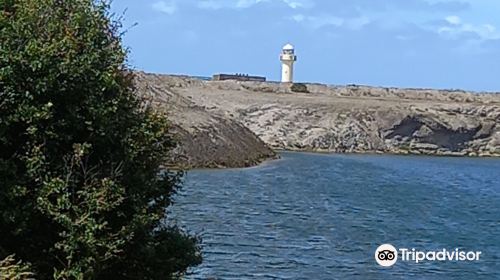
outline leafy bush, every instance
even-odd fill
[[[18,262],[15,261],[14,256],[11,255],[0,261],[0,279],[11,280],[29,280],[34,279],[34,274],[29,270],[31,269],[29,265]]]
[[[187,235],[175,228],[165,226],[165,208],[171,204],[171,196],[179,186],[181,174],[162,169],[161,165],[174,143],[168,135],[168,123],[165,116],[143,105],[134,93],[132,73],[126,67],[126,51],[122,49],[118,23],[110,19],[108,4],[92,0],[0,0],[0,260],[14,253],[19,259],[31,263],[38,279],[170,279],[201,261],[196,238]]]
[[[292,92],[305,93],[309,93],[309,91],[306,84],[300,83],[295,83],[291,86],[291,90]]]

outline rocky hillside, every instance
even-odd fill
[[[500,156],[500,94],[486,94],[441,90],[382,88],[351,85],[342,87],[311,84],[290,86],[278,83],[241,82],[231,81],[204,81],[184,77],[149,75],[141,74],[142,79],[150,85],[147,92],[156,98],[159,106],[170,106],[157,96],[162,92],[167,92],[175,99],[187,103],[191,109],[186,111],[175,109],[182,117],[178,122],[180,127],[184,129],[189,126],[184,123],[187,119],[196,119],[198,123],[203,123],[209,116],[213,127],[217,126],[219,131],[229,123],[246,127],[272,148],[279,149],[328,152],[417,154],[471,156]],[[239,139],[232,142],[242,154],[251,146],[242,141],[247,135],[240,135]],[[198,141],[218,134],[201,129],[206,133],[197,132],[198,138],[192,138],[191,146],[194,147]],[[190,130],[187,134],[192,135]]]
[[[256,165],[267,159],[276,157],[276,153],[247,128],[237,121],[214,112],[210,112],[177,93],[170,84],[173,78],[156,75],[147,75],[138,72],[136,79],[137,90],[147,103],[167,112],[173,125],[173,133],[179,145],[172,155],[173,163],[184,168],[212,168],[245,167]],[[200,82],[188,80],[187,84],[195,86]]]

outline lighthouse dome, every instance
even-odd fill
[[[294,50],[294,46],[290,44],[286,44],[283,48],[283,50]]]

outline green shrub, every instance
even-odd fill
[[[164,115],[144,107],[134,93],[132,73],[126,67],[126,51],[122,48],[118,23],[109,18],[109,4],[92,0],[0,0],[0,260],[13,253],[21,260],[31,263],[38,279],[170,279],[201,261],[197,240],[173,227],[165,226],[165,208],[171,204],[171,196],[179,186],[181,173],[162,170],[161,166],[174,144],[168,133],[168,123]]]
[[[292,92],[305,93],[309,93],[309,91],[306,84],[300,83],[295,83],[291,86],[291,90]]]
[[[14,259],[14,256],[11,255],[0,261],[0,280],[30,280],[35,279],[30,266]]]

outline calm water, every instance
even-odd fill
[[[188,172],[183,190],[176,196],[176,205],[169,211],[180,220],[179,225],[201,236],[203,240],[204,263],[191,271],[187,279],[408,279],[482,279],[500,279],[500,160],[492,159],[441,158],[421,157],[321,155],[284,153],[282,159],[255,168],[213,171],[209,170]],[[482,251],[481,261],[477,262],[428,262],[417,264],[398,261],[392,268],[381,268],[374,261],[374,251],[382,243],[390,243],[397,248],[414,248],[426,251],[446,248]]]

